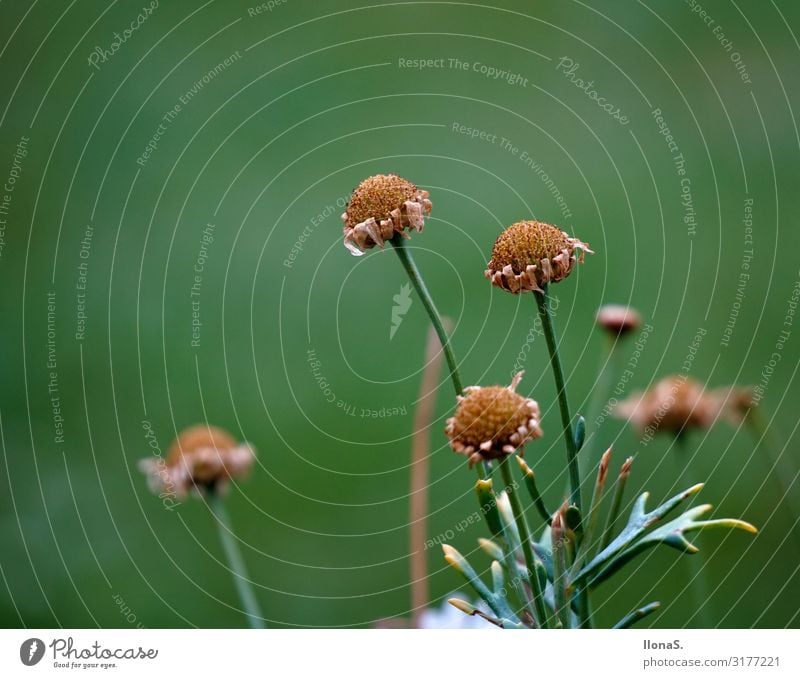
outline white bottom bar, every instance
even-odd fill
[[[319,678],[401,677],[442,676],[513,675],[562,676],[672,676],[676,675],[741,676],[800,676],[800,630],[734,630],[516,631],[312,630],[31,630],[0,631],[0,676],[96,675],[133,676],[202,676],[283,675]]]

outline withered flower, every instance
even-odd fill
[[[548,283],[561,281],[569,275],[576,263],[582,263],[586,252],[593,253],[586,243],[571,237],[559,228],[539,221],[528,220],[516,222],[501,233],[493,247],[492,256],[483,275],[494,285],[514,294],[527,291],[542,291],[542,287]]]
[[[516,393],[516,388],[524,372],[520,372],[514,378],[510,386],[468,387],[464,390],[466,396],[458,396],[458,403],[454,416],[447,420],[445,431],[455,452],[466,455],[470,467],[480,461],[500,458],[523,448],[526,442],[541,437],[540,412],[537,402]]]
[[[613,336],[623,336],[637,329],[641,326],[641,316],[635,309],[625,306],[613,304],[608,304],[601,307],[597,312],[596,319],[597,325],[609,332]]]
[[[684,375],[671,375],[662,379],[646,391],[633,393],[629,398],[618,403],[613,412],[617,418],[630,420],[641,435],[668,432],[676,435],[694,428],[708,428],[720,414],[721,402],[719,398],[704,390],[702,384],[691,378]]]
[[[750,386],[729,386],[715,389],[711,392],[710,397],[715,399],[719,410],[724,418],[732,425],[737,426],[745,420],[753,408],[757,406],[754,389]]]
[[[408,239],[406,229],[421,232],[424,226],[424,217],[431,212],[432,206],[428,193],[407,180],[394,174],[378,174],[365,179],[353,192],[345,211],[342,215],[344,239],[344,245],[353,255],[360,256],[367,250],[377,245],[381,247],[397,233]]]
[[[166,460],[161,457],[146,458],[139,462],[139,469],[147,475],[150,488],[155,493],[176,496],[183,499],[191,489],[206,489],[224,493],[230,481],[247,475],[255,459],[255,450],[247,443],[237,443],[233,437],[221,428],[205,424],[197,424],[184,430],[169,448]]]

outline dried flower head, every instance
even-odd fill
[[[493,247],[491,259],[484,274],[495,286],[516,294],[525,291],[542,291],[542,286],[548,283],[561,281],[568,276],[577,262],[582,263],[586,252],[593,253],[586,243],[571,237],[559,228],[539,221],[530,220],[516,222],[501,233]]]
[[[751,386],[729,386],[715,389],[710,393],[710,397],[716,401],[716,405],[724,418],[732,425],[737,426],[743,422],[757,405],[754,388]]]
[[[526,442],[541,437],[539,405],[534,400],[526,398],[516,393],[516,388],[524,373],[520,371],[509,386],[469,387],[465,389],[465,396],[458,396],[458,403],[454,416],[447,420],[445,431],[455,452],[466,455],[470,467],[481,460],[495,459],[522,449]]]
[[[700,383],[693,379],[684,375],[672,375],[662,379],[646,391],[633,393],[629,398],[618,403],[614,410],[614,415],[621,419],[629,419],[641,434],[654,434],[658,432],[668,432],[676,435],[693,428],[708,428],[716,419],[720,413],[720,399],[705,391]]]
[[[625,306],[613,304],[608,304],[601,307],[598,311],[596,317],[597,324],[614,336],[623,336],[637,329],[641,326],[641,316],[635,309]]]
[[[255,459],[254,449],[247,443],[238,444],[231,435],[220,428],[204,424],[197,424],[184,430],[172,444],[165,460],[161,456],[140,460],[139,467],[148,477],[148,482],[152,491],[165,496],[174,495],[182,499],[192,489],[213,489],[219,492],[225,492],[230,480],[243,477],[248,473]]]
[[[406,229],[422,232],[424,225],[424,216],[430,213],[432,206],[428,193],[407,180],[394,174],[378,174],[365,179],[353,192],[346,209],[342,216],[345,247],[354,255],[359,256],[376,245],[383,247],[386,240],[390,240],[397,232],[407,238]]]

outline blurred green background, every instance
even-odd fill
[[[661,500],[686,482],[708,481],[700,500],[715,504],[715,516],[743,517],[761,527],[760,535],[708,533],[699,538],[709,589],[705,612],[693,609],[687,562],[663,547],[609,581],[595,599],[599,624],[611,624],[639,603],[660,599],[665,607],[647,622],[657,626],[785,627],[798,625],[800,535],[778,481],[791,486],[800,458],[796,444],[800,329],[785,321],[798,281],[798,41],[800,6],[793,2],[584,2],[416,3],[298,2],[257,6],[244,2],[158,3],[132,32],[143,2],[36,4],[9,0],[0,6],[0,180],[16,179],[0,223],[2,488],[0,492],[0,622],[5,626],[127,626],[117,596],[146,627],[241,626],[236,597],[207,508],[194,499],[169,512],[149,491],[135,464],[150,453],[142,422],[149,421],[163,450],[186,425],[206,419],[253,443],[260,457],[251,478],[234,487],[227,502],[265,613],[274,626],[370,626],[380,619],[408,616],[408,494],[410,443],[428,320],[417,297],[390,341],[393,299],[407,279],[392,251],[354,258],[341,246],[341,206],[360,179],[378,172],[397,172],[430,191],[434,208],[426,230],[410,242],[440,309],[454,320],[453,342],[466,383],[508,383],[521,350],[526,374],[521,389],[541,402],[545,436],[526,451],[551,506],[559,503],[566,478],[553,383],[541,337],[526,343],[536,310],[530,294],[517,298],[491,288],[482,275],[494,239],[504,226],[529,215],[557,224],[591,244],[597,254],[554,291],[573,408],[585,412],[595,384],[602,340],[592,321],[599,304],[633,303],[653,328],[624,394],[680,369],[699,327],[706,332],[690,374],[708,386],[761,383],[782,331],[788,333],[760,403],[784,454],[779,470],[747,431],[724,423],[690,437],[682,451],[665,437],[643,446],[622,422],[607,418],[594,441],[616,446],[616,462],[636,455],[631,487]],[[443,380],[431,429],[429,535],[445,534],[482,569],[489,565],[474,545],[485,527],[455,528],[474,509],[473,476],[447,446],[442,429],[454,405],[449,384]],[[433,604],[462,585],[436,548],[427,549]],[[202,258],[199,345],[193,345],[191,289],[198,255]],[[308,362],[314,353],[330,394],[321,389]],[[677,146],[670,149],[653,111],[659,111]],[[752,248],[751,275],[740,291],[742,265]],[[600,108],[591,91],[620,110],[617,118]],[[370,418],[363,411],[399,408],[400,415]],[[634,351],[634,339],[619,348],[623,365]],[[752,243],[743,219],[752,199]],[[408,64],[413,59],[438,60],[423,70]],[[200,252],[209,223],[214,240]],[[728,342],[725,323],[737,312]]]

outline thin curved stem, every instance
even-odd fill
[[[424,306],[441,344],[448,366],[450,378],[457,396],[463,395],[463,387],[458,369],[458,365],[451,347],[450,340],[439,312],[409,249],[406,245],[406,240],[397,234],[390,241]],[[475,465],[476,471],[479,478],[484,479],[487,475],[485,463],[481,462]]]
[[[559,355],[555,329],[549,307],[548,290],[547,285],[543,285],[542,292],[534,292],[544,333],[550,356],[550,360],[554,375],[565,440],[571,492],[570,500],[580,511],[582,506],[580,473],[570,411],[567,396],[563,370]]]
[[[688,582],[685,587],[688,591],[695,613],[692,618],[697,617],[699,624],[699,628],[713,628],[713,615],[709,605],[710,599],[710,588],[708,580],[708,574],[705,568],[706,562],[704,557],[698,557],[683,558],[686,577],[688,575]],[[677,474],[679,486],[683,487],[690,482],[689,478],[691,474],[687,459],[683,449],[679,448],[672,453],[673,459],[677,465]],[[680,439],[679,445],[685,445],[685,439]]]
[[[264,618],[249,579],[244,561],[233,534],[230,519],[224,501],[216,491],[212,490],[207,493],[208,505],[214,517],[224,552],[230,568],[230,572],[250,627],[256,629],[265,628]]]
[[[436,387],[440,377],[442,362],[442,352],[438,350],[438,339],[429,327],[426,340],[425,361],[417,406],[414,415],[414,430],[412,434],[409,498],[410,578],[411,600],[411,619],[413,628],[421,628],[421,618],[430,601],[427,563],[427,555],[425,547],[428,531],[430,440],[429,429],[434,419],[436,400]]]
[[[617,338],[607,334],[603,338],[598,370],[598,375],[586,413],[587,428],[591,429],[591,434],[585,445],[579,452],[579,469],[582,479],[586,477],[595,463],[595,451],[598,446],[599,429],[597,421],[608,402],[613,385],[612,381],[617,371],[616,364],[619,351],[617,351]]]
[[[746,415],[745,422],[750,428],[755,441],[765,452],[774,470],[771,469],[769,474],[773,479],[792,518],[792,523],[796,525],[800,514],[800,498],[797,493],[800,486],[797,481],[798,471],[788,462],[776,437],[774,429],[768,425],[759,405],[751,408]]]
[[[508,461],[510,455],[506,455],[498,464],[516,523],[522,548],[527,574],[533,597],[536,620],[541,628],[547,628],[548,624],[546,609],[535,563],[535,559],[531,545],[530,534],[522,507],[516,492],[513,488],[515,487]]]
[[[441,343],[449,369],[451,379],[457,396],[462,394],[463,388],[458,369],[457,363],[451,347],[450,341],[439,313],[418,269],[410,251],[406,246],[406,240],[397,234],[390,242],[393,246],[428,314]]]

